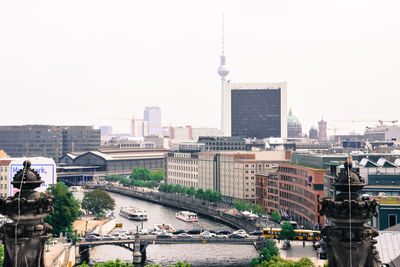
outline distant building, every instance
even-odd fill
[[[9,158],[9,155],[7,153],[0,149],[0,158]]]
[[[217,152],[199,152],[199,180],[198,187],[205,190],[208,189],[221,192],[225,201],[232,202],[236,199],[246,201],[250,203],[255,203],[256,199],[256,177],[255,179],[256,172],[262,172],[273,167],[277,167],[279,163],[287,162],[290,157],[290,152],[284,151],[271,151],[249,152],[245,151],[241,152],[229,152],[225,151]]]
[[[309,131],[309,138],[312,139],[318,139],[318,131],[315,126],[312,126]]]
[[[106,147],[115,148],[156,148],[156,144],[152,142],[146,142],[143,137],[132,137],[128,136],[130,137],[114,137],[109,140]]]
[[[396,125],[392,126],[381,125],[383,126],[372,127],[368,127],[365,131],[364,136],[366,140],[375,141],[391,141],[400,140],[400,126]]]
[[[60,159],[61,163],[57,170],[59,180],[71,184],[81,184],[90,181],[101,180],[108,175],[121,175],[126,176],[132,174],[132,169],[136,167],[143,168],[147,168],[151,170],[165,170],[165,158],[168,151],[164,149],[129,148],[124,149],[116,148],[108,148],[95,151],[90,151],[86,152],[70,153]]]
[[[200,136],[211,136],[216,137],[220,135],[218,129],[216,128],[193,128],[192,126],[188,125],[184,127],[178,126],[171,126],[169,129],[169,135],[171,140],[180,141],[192,141],[190,140],[196,141],[198,140]]]
[[[144,120],[148,122],[148,135],[160,135],[161,133],[161,112],[160,107],[152,106],[147,106],[149,107],[145,107],[144,114]]]
[[[100,130],[95,129],[91,126],[62,126],[62,155],[73,152],[86,151],[95,150],[100,147]]]
[[[180,145],[180,149],[177,151],[173,151],[169,152],[166,161],[166,174],[165,179],[166,183],[171,184],[179,184],[186,187],[198,187],[198,156],[199,152],[203,149],[203,146],[195,143],[191,143],[193,144]]]
[[[223,123],[224,127],[223,131],[223,135],[228,136],[239,136],[253,138],[258,138],[279,137],[286,138],[287,134],[287,83],[227,83],[223,88]]]
[[[224,137],[204,136],[200,136],[198,139],[198,143],[202,143],[205,144],[205,150],[208,151],[227,151],[246,150],[246,143],[244,138],[242,137]]]
[[[149,125],[147,120],[142,119],[138,119],[132,118],[131,123],[131,135],[134,137],[141,137],[148,136],[149,134]]]
[[[322,120],[318,122],[318,137],[319,141],[326,141],[328,140],[327,133],[327,122],[322,119],[320,119]]]
[[[169,135],[170,136],[170,140],[187,141],[189,141],[193,139],[192,136],[192,126],[178,127],[177,126],[173,127],[171,125]]]
[[[10,175],[9,167],[10,165],[11,160],[9,159],[0,159],[0,197],[3,198],[8,197],[9,195]]]
[[[300,122],[293,114],[291,109],[290,108],[289,114],[287,118],[287,137],[290,138],[297,138],[302,137],[302,126]]]
[[[38,172],[43,182],[40,187],[34,190],[40,192],[45,192],[49,185],[57,183],[56,164],[52,158],[36,157],[29,158],[0,158],[0,197],[7,197],[13,195],[17,192],[17,189],[13,187],[11,183],[14,176],[19,170],[23,168],[23,161],[28,160],[32,163],[31,168]]]
[[[8,154],[12,157],[36,157],[40,156],[45,157],[50,157],[57,161],[66,153],[90,150],[98,149],[100,146],[100,129],[95,129],[91,126],[65,126],[43,125],[24,125],[22,126],[0,126],[0,147]]]
[[[198,128],[192,128],[192,139],[193,141],[197,141],[200,136],[220,136],[220,131],[216,128],[211,128],[205,127],[201,128],[202,127]]]
[[[113,134],[113,127],[111,126],[99,126],[100,132],[101,132],[101,136],[112,136]]]

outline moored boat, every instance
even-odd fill
[[[122,207],[119,214],[124,217],[132,220],[136,220],[141,221],[149,219],[148,218],[147,213],[148,212],[135,207],[130,206],[128,207]]]
[[[186,222],[198,222],[198,217],[196,213],[188,211],[181,211],[176,213],[176,218],[180,219]]]

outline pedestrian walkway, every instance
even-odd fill
[[[279,247],[280,257],[282,258],[297,261],[303,257],[309,258],[314,263],[316,267],[323,266],[328,261],[319,259],[318,260],[316,252],[313,248],[311,242],[305,242],[305,247],[303,247],[303,242],[301,241],[292,241],[290,242],[291,246],[291,248],[287,250],[282,250],[283,241],[279,242],[281,243],[277,243],[278,249]]]

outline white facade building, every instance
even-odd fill
[[[166,182],[169,184],[179,184],[186,187],[193,187],[198,188],[198,153],[184,152],[169,152],[166,162]]]
[[[40,187],[34,190],[39,192],[43,192],[47,190],[47,189],[50,184],[56,184],[57,182],[56,164],[52,158],[36,157],[31,158],[6,158],[0,159],[0,194],[1,193],[3,197],[6,192],[7,196],[14,195],[17,191],[17,189],[13,187],[11,183],[14,176],[19,170],[23,168],[23,162],[28,159],[31,163],[31,168],[38,172],[43,182]],[[4,180],[1,180],[2,176]]]
[[[132,118],[131,125],[131,135],[134,137],[141,137],[148,136],[149,134],[148,121],[147,121],[143,119],[138,119]]]
[[[255,194],[256,172],[262,172],[276,166],[280,162],[289,161],[290,154],[285,151],[269,151],[249,152],[243,151],[237,152],[200,152],[198,161],[199,169],[199,178],[198,187],[205,190],[209,189],[220,192],[225,200],[230,201],[237,199],[243,200],[254,203],[256,198]]]
[[[160,135],[161,133],[161,112],[160,107],[154,106],[147,106],[149,107],[145,107],[144,114],[144,120],[148,122],[148,135]]]

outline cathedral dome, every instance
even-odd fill
[[[290,138],[294,138],[301,137],[302,135],[302,126],[299,120],[292,114],[292,110],[290,110],[287,119],[287,127],[288,135],[286,135]]]
[[[299,120],[293,115],[291,109],[287,118],[287,126],[290,127],[296,127],[300,126],[301,128],[301,124]]]

